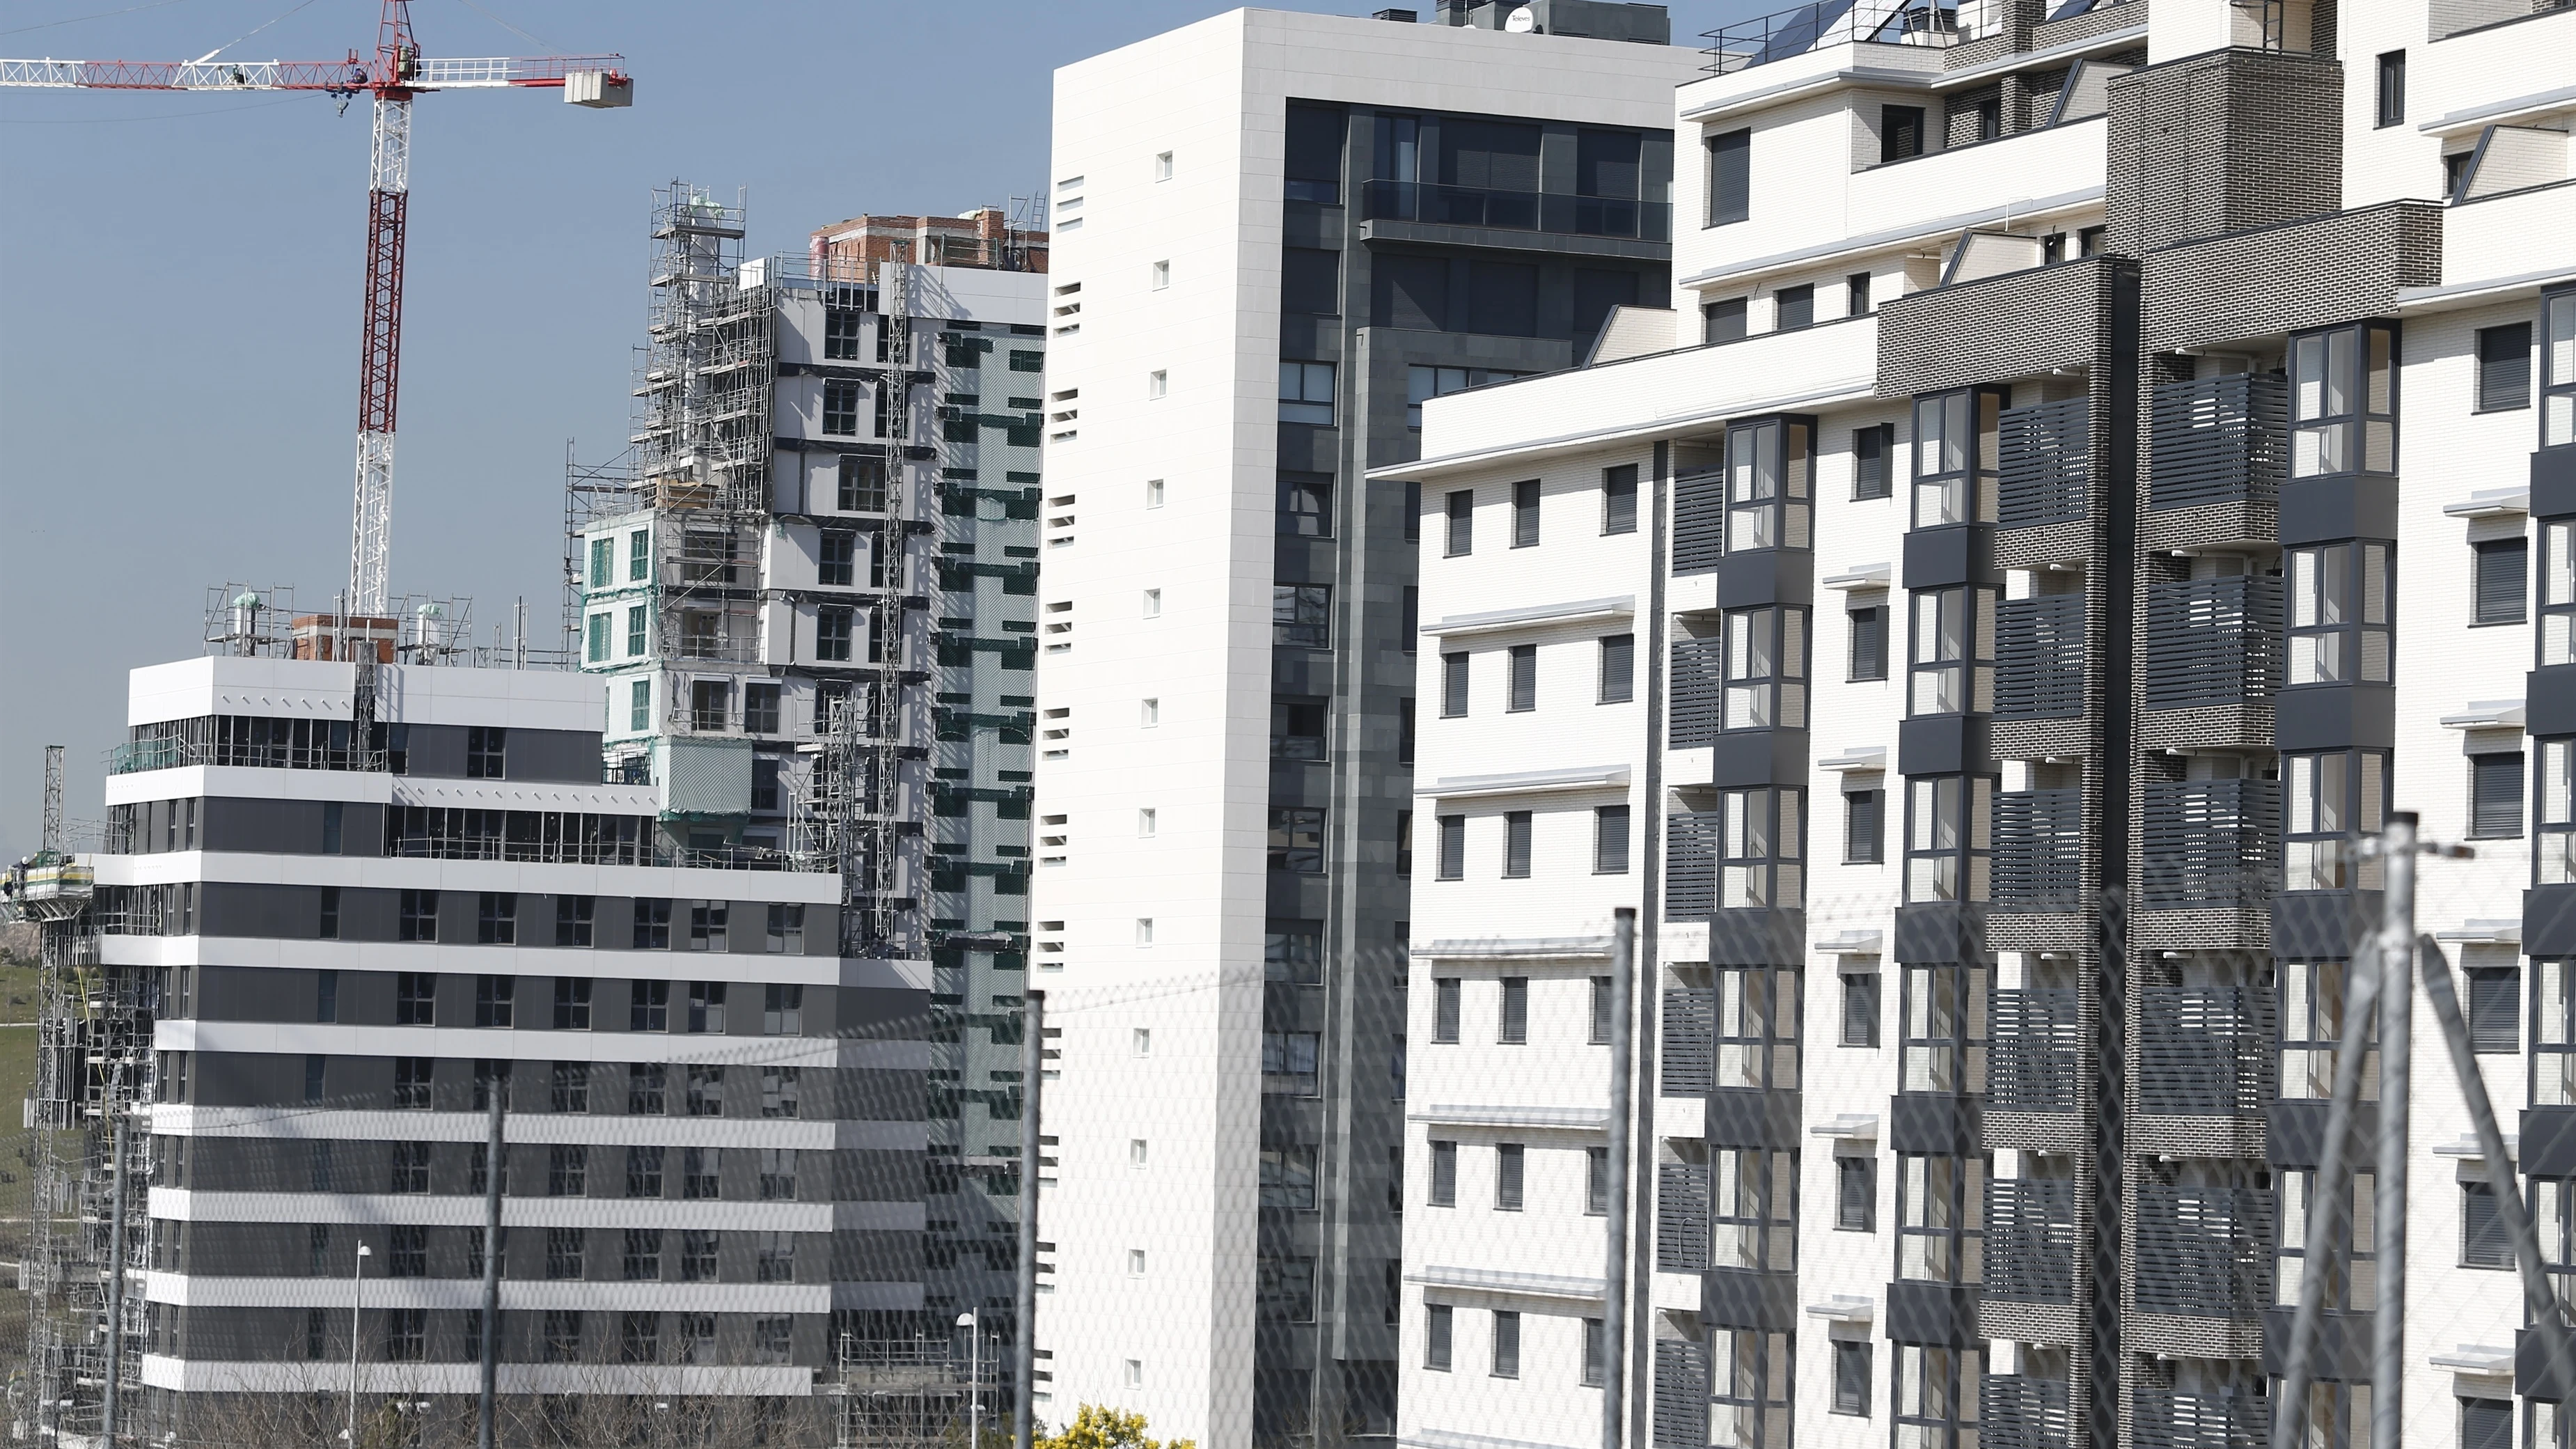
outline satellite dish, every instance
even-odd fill
[[[1511,12],[1506,19],[1504,27],[1507,32],[1518,34],[1526,34],[1534,32],[1536,28],[1536,19],[1530,6],[1522,5]]]

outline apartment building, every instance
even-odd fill
[[[605,693],[605,745],[617,776],[650,782],[671,844],[729,864],[833,871],[850,891],[835,951],[919,963],[943,1019],[931,1068],[928,1289],[920,1318],[874,1325],[893,1341],[946,1340],[960,1312],[1014,1334],[1022,1011],[1029,943],[1028,880],[1045,240],[988,207],[962,218],[862,217],[816,230],[804,258],[744,258],[742,209],[680,182],[657,195],[649,341],[637,374],[633,465],[572,473],[569,498],[571,598],[582,667]]]
[[[2517,1146],[2550,1272],[2566,1276],[2568,906],[2566,565],[2576,499],[2576,174],[2568,150],[2576,12],[2560,5],[2076,3],[1809,7],[1717,32],[1708,74],[1679,88],[1672,309],[1619,313],[1585,365],[1427,402],[1420,460],[1371,472],[1371,497],[1421,496],[1418,800],[1424,856],[1413,899],[1400,1438],[1438,1447],[1600,1443],[1607,1078],[1606,940],[1613,908],[1640,910],[1626,1437],[1660,1446],[2198,1446],[2265,1442],[2307,1253],[2334,1256],[2306,1443],[2370,1443],[2367,1312],[2382,1287],[2368,1148],[2334,1242],[2304,1243],[2354,938],[2381,899],[2381,866],[2344,850],[2399,809],[2477,858],[2426,863],[2418,917],[2458,964],[2480,1065]],[[2479,1156],[2419,995],[2409,1144],[2405,1443],[2561,1445],[2565,1393],[2531,1339]]]
[[[1444,392],[1580,362],[1610,311],[1669,290],[1670,90],[1701,62],[1669,44],[1660,8],[1552,1],[1519,22],[1495,6],[1444,12],[1449,25],[1238,10],[1060,70],[1056,90],[1038,759],[1037,984],[1065,1006],[1046,1118],[1058,1169],[1044,1191],[1039,1414],[1060,1423],[1086,1402],[1145,1412],[1155,1433],[1221,1446],[1385,1436],[1394,1430],[1400,1148],[1406,1086],[1403,953],[1411,930],[1414,546],[1402,495],[1361,487],[1365,469],[1414,456],[1421,403]]]
[[[658,784],[602,780],[599,682],[570,671],[472,667],[427,631],[399,664],[314,658],[339,621],[322,615],[231,637],[213,655],[134,670],[88,910],[62,925],[89,1007],[49,1043],[29,1118],[132,1145],[113,1200],[130,1213],[113,1240],[105,1170],[62,1265],[74,1293],[123,1277],[123,1332],[79,1381],[86,1402],[104,1365],[126,1362],[120,1432],[178,1443],[301,1431],[300,1405],[333,1422],[353,1381],[371,1422],[397,1405],[421,1433],[471,1422],[480,1348],[489,1097],[499,1089],[508,1108],[498,1386],[575,1441],[651,1432],[634,1407],[807,1443],[833,1431],[821,1390],[842,1335],[921,1310],[926,996],[916,964],[841,956],[839,876],[712,857],[669,840]],[[83,1258],[126,1248],[120,1275]],[[76,1357],[99,1350],[85,1334],[58,1346]]]

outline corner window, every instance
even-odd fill
[[[1706,138],[1707,225],[1714,226],[1744,221],[1749,215],[1750,165],[1750,129],[1716,135]]]
[[[1911,595],[1913,635],[1910,668],[1909,713],[1918,716],[1991,711],[1995,589],[1960,586],[1914,591]]]
[[[2382,542],[2355,542],[2288,550],[2286,570],[2290,597],[2288,684],[2388,683],[2390,676],[2390,546]]]
[[[1771,418],[1729,426],[1726,444],[1727,509],[1726,550],[1729,555],[1765,549],[1805,549],[1809,547],[1811,450],[1812,424],[1802,419]]]
[[[2293,416],[2292,477],[2300,479],[2351,473],[2392,473],[2396,466],[2396,333],[2392,324],[2366,322],[2294,338],[2290,351]]]
[[[2380,889],[2384,872],[2378,860],[2350,861],[2345,850],[2353,835],[2377,833],[2383,826],[2388,756],[2382,751],[2342,751],[2284,756],[2283,763],[2286,859],[2283,890]]]
[[[2576,290],[2562,290],[2543,297],[2542,336],[2542,446],[2576,445]]]
[[[1279,366],[1279,422],[1329,426],[1335,422],[1335,367],[1333,363],[1283,360]]]
[[[1982,1158],[1908,1153],[1898,1157],[1898,1279],[1958,1284],[1979,1282],[1982,1270],[1982,1215],[1986,1164]]]
[[[1919,529],[1975,522],[1994,523],[1998,516],[1997,471],[1999,420],[2005,397],[2001,389],[1981,388],[1918,397],[1914,417],[1914,501],[1912,526]]]
[[[1806,728],[1804,681],[1806,610],[1796,606],[1769,606],[1727,611],[1724,618],[1722,730]]]
[[[1912,903],[1939,901],[1981,901],[1989,898],[1991,798],[1994,781],[1988,776],[1909,777],[1905,899]]]
[[[2516,410],[2530,406],[2530,394],[2532,326],[2527,321],[2481,329],[2476,334],[2476,411],[2481,412]]]
[[[1714,996],[1713,1038],[1714,1086],[1721,1089],[1795,1090],[1799,1085],[1797,1065],[1798,973],[1792,968],[1752,967],[1720,967],[1713,970]]]
[[[1891,1343],[1893,1366],[1893,1404],[1897,1442],[1930,1446],[1948,1445],[1973,1438],[1983,1375],[1981,1350]]]
[[[1720,909],[1769,908],[1795,909],[1803,902],[1802,856],[1802,794],[1798,789],[1753,788],[1718,791],[1716,813]]]
[[[1907,966],[1903,967],[1900,1032],[1902,1047],[1900,1091],[1912,1093],[1981,1095],[1987,1090],[1988,968],[1981,966]]]

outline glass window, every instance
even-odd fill
[[[2403,49],[2382,53],[2377,58],[2376,73],[2375,126],[2385,128],[2400,125],[2404,122],[2405,105],[2406,53]]]
[[[1793,968],[1722,967],[1713,970],[1715,1088],[1793,1090],[1799,1086],[1797,1042],[1799,973]]]
[[[2476,357],[2476,410],[2481,412],[2520,409],[2530,406],[2532,326],[2527,321],[2480,329],[2475,333]]]
[[[2525,622],[2529,572],[2529,541],[2524,537],[2480,541],[2473,545],[2474,574],[2473,597],[2473,622],[2479,624],[2518,623]]]
[[[1512,490],[1512,532],[1511,547],[1516,548],[1536,547],[1540,540],[1541,508],[1541,489],[1537,479],[1514,483]]]
[[[1282,537],[1331,537],[1332,482],[1327,478],[1297,475],[1279,477],[1276,533]]]
[[[1282,360],[1279,365],[1279,421],[1330,426],[1334,423],[1335,365],[1331,363]]]
[[[1998,517],[1997,469],[1999,418],[2006,397],[2002,390],[1981,388],[1918,397],[1914,411],[1913,526],[1919,529],[1975,522],[1993,523]]]
[[[1451,1305],[1425,1305],[1425,1368],[1432,1371],[1450,1372],[1453,1359],[1454,1309]]]
[[[1442,654],[1443,717],[1463,717],[1469,712],[1470,654],[1462,651]]]
[[[1631,822],[1629,805],[1597,806],[1595,812],[1595,872],[1599,874],[1626,874],[1629,868]]]
[[[1259,1154],[1259,1206],[1266,1208],[1312,1209],[1315,1205],[1316,1150],[1313,1146],[1261,1147]]]
[[[1508,649],[1508,675],[1507,712],[1527,712],[1535,709],[1537,686],[1537,645],[1514,645]]]
[[[1740,297],[1703,303],[1703,343],[1716,344],[1737,341],[1748,336],[1748,299]]]
[[[1873,1049],[1878,1045],[1881,989],[1879,972],[1871,970],[1847,970],[1839,973],[1843,992],[1840,1026],[1840,1046]]]
[[[1504,813],[1504,857],[1502,874],[1506,878],[1527,878],[1531,873],[1533,817],[1530,811],[1517,811]]]
[[[1993,780],[1985,776],[1939,776],[1908,779],[1907,868],[1906,901],[1983,901],[1989,898],[1990,827]]]
[[[1877,1160],[1874,1155],[1838,1155],[1834,1158],[1836,1199],[1836,1231],[1875,1232]]]
[[[2357,542],[2287,550],[2287,572],[2290,600],[2288,681],[2291,685],[2390,681],[2391,660],[2391,549],[2387,543]]]
[[[1601,532],[1605,535],[1633,533],[1637,527],[1638,465],[1631,463],[1605,469],[1603,473],[1603,507]]]
[[[1856,429],[1853,436],[1854,472],[1853,500],[1862,501],[1889,498],[1892,492],[1892,478],[1896,456],[1895,428],[1892,423]]]
[[[1803,903],[1802,798],[1800,790],[1760,787],[1720,791],[1717,800],[1718,830],[1719,906],[1725,909],[1774,907],[1794,910]]]
[[[2278,1091],[2283,1100],[2326,1100],[2331,1097],[2350,988],[2350,964],[2344,961],[2279,962],[2281,1047]],[[2374,1045],[2365,1045],[2360,1094],[2366,1100],[2377,1099],[2377,1053]]]
[[[1444,498],[1444,556],[1455,557],[1473,553],[1474,494],[1471,489],[1449,491]]]
[[[2554,519],[2540,524],[2540,573],[2538,602],[2540,612],[2536,664],[2541,667],[2576,663],[2576,520]]]
[[[1408,393],[1407,426],[1417,431],[1423,426],[1422,404],[1430,398],[1519,377],[1522,373],[1494,369],[1413,365],[1408,367]]]
[[[2576,445],[2576,290],[2564,290],[2544,296],[2542,326],[2542,446]]]
[[[2523,796],[2526,758],[2521,750],[2475,754],[2468,758],[2470,793],[2470,839],[2498,839],[2519,838],[2523,832]]]
[[[1705,143],[1707,162],[1707,226],[1717,226],[1746,220],[1749,216],[1750,164],[1750,129],[1743,129],[1708,137]]]
[[[1987,1087],[1988,969],[1982,966],[1906,966],[1902,967],[1904,987],[1901,1008],[1902,1072],[1900,1091],[1914,1093],[1982,1095]]]
[[[1982,1215],[1988,1166],[1983,1157],[1902,1153],[1898,1158],[1898,1279],[1970,1285],[1982,1281]]]
[[[1710,1152],[1711,1237],[1711,1267],[1789,1272],[1794,1266],[1794,1235],[1791,1210],[1795,1173],[1791,1152],[1724,1148]]]
[[[1887,607],[1882,603],[1848,609],[1850,643],[1848,677],[1853,682],[1885,680],[1887,676]]]
[[[1600,703],[1630,702],[1633,698],[1635,636],[1630,634],[1602,636],[1599,645],[1599,678],[1598,699]]]
[[[1450,815],[1438,817],[1439,840],[1438,878],[1444,880],[1463,880],[1463,866],[1465,851],[1465,816]]]
[[[2347,861],[2346,846],[2355,835],[2379,832],[2386,796],[2387,754],[2378,750],[2289,755],[2283,759],[2286,852],[2284,890],[2378,889],[2382,879],[2382,864],[2375,860]]]
[[[1990,588],[1954,587],[1913,591],[1909,707],[1913,716],[1991,711],[1996,591]]]
[[[1836,1340],[1832,1343],[1833,1371],[1831,1413],[1867,1417],[1871,1406],[1871,1372],[1872,1344],[1867,1341]]]
[[[1268,869],[1300,874],[1322,874],[1324,869],[1324,810],[1312,808],[1274,808],[1269,811]]]
[[[1717,1329],[1710,1333],[1708,1344],[1710,1406],[1708,1442],[1717,1449],[1768,1449],[1788,1442],[1790,1382],[1794,1369],[1791,1335],[1750,1329]]]
[[[1770,606],[1729,611],[1724,616],[1724,683],[1721,728],[1728,730],[1783,728],[1806,728],[1804,672],[1807,610],[1793,606]]]
[[[2293,340],[2289,357],[2293,400],[2293,478],[2306,478],[2358,472],[2390,474],[2396,468],[2395,392],[2396,380],[2396,334],[2390,323],[2360,323],[2326,332],[2306,334]]]
[[[1812,283],[1780,288],[1775,295],[1775,331],[1799,330],[1812,326],[1815,319],[1814,311],[1815,289]]]
[[[1803,549],[1809,547],[1811,423],[1774,418],[1729,426],[1726,445],[1727,491],[1726,551],[1730,554],[1774,548]]]
[[[1897,1442],[1909,1449],[1972,1449],[1976,1443],[1983,1356],[1980,1350],[1893,1343],[1893,1392]]]
[[[2349,1198],[2330,1212],[2330,1242],[2323,1256],[2326,1273],[2321,1307],[2362,1312],[2375,1308],[2375,1173],[2359,1170],[2349,1179]],[[2276,1302],[2294,1307],[2303,1291],[2317,1182],[2314,1169],[2283,1169],[2279,1191]]]
[[[1272,590],[1273,608],[1273,641],[1275,646],[1326,649],[1332,644],[1329,613],[1330,587],[1326,585],[1274,585]]]
[[[1883,862],[1884,791],[1875,789],[1845,791],[1846,819],[1844,864],[1875,864]]]

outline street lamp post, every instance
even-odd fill
[[[353,1262],[350,1373],[347,1396],[347,1423],[342,1437],[354,1448],[359,1355],[360,1319],[362,1301],[364,1261],[371,1255],[370,1247],[361,1241],[357,1246]]]
[[[980,1449],[980,1324],[974,1311],[959,1315],[956,1326],[969,1330],[970,1340],[970,1404],[968,1449]]]

